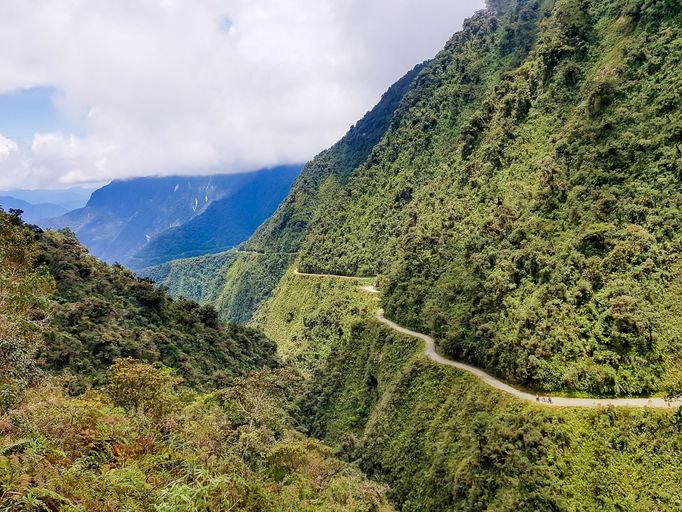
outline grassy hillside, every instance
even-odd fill
[[[667,373],[682,361],[678,321],[681,303],[679,278],[682,141],[682,10],[678,3],[569,0],[545,1],[520,0],[501,18],[488,11],[475,17],[417,77],[399,123],[391,129],[311,228],[302,250],[302,270],[358,275],[381,274],[388,314],[404,323],[434,334],[448,354],[476,363],[511,381],[538,388],[618,395],[650,393],[661,387]]]
[[[373,319],[377,306],[375,297],[360,290],[355,282],[288,274],[255,322],[279,344],[283,358],[305,369],[310,375],[300,405],[303,424],[315,436],[337,446],[342,457],[358,462],[367,473],[389,484],[391,495],[402,511],[483,510],[673,510],[682,506],[682,473],[677,462],[682,455],[682,417],[679,412],[613,409],[549,409],[519,401],[488,387],[469,374],[437,365],[424,358],[421,342],[390,331]]]
[[[282,253],[264,254],[252,254],[240,253],[232,265],[225,267],[224,284],[215,297],[214,304],[223,317],[237,323],[246,324],[252,317],[255,311],[268,299],[287,269],[295,258],[293,254]]]
[[[277,340],[278,354],[284,362],[308,374],[328,359],[339,339],[351,334],[356,322],[372,314],[378,307],[376,297],[368,293],[358,294],[357,289],[360,284],[371,284],[371,280],[356,279],[344,281],[339,279],[296,276],[292,266],[280,283],[275,293],[258,311],[251,323],[261,329],[269,338]]]

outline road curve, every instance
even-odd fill
[[[662,398],[586,398],[554,397],[545,397],[519,390],[503,382],[479,368],[444,357],[437,352],[435,341],[431,336],[408,329],[386,318],[384,310],[380,309],[377,313],[376,319],[396,332],[418,338],[425,342],[425,354],[427,358],[435,363],[455,368],[472,374],[490,386],[496,389],[512,395],[519,399],[536,403],[543,406],[554,407],[568,407],[591,408],[612,406],[619,407],[669,409],[675,407],[682,406],[682,400],[668,401]],[[364,279],[355,277],[330,274],[318,274],[302,273],[295,269],[294,273],[299,276],[324,277],[342,279]],[[381,293],[378,289],[371,285],[361,286],[362,290],[371,293]]]
[[[682,405],[682,401],[669,402],[662,398],[639,398],[605,399],[576,398],[562,397],[551,397],[551,403],[547,398],[519,390],[503,382],[477,367],[455,361],[438,354],[434,340],[431,336],[413,331],[399,325],[385,317],[384,310],[380,309],[377,315],[377,320],[400,333],[418,338],[425,342],[425,354],[428,359],[436,363],[456,368],[471,373],[487,384],[496,389],[510,394],[519,399],[538,403],[545,406],[560,407],[601,407],[612,406],[640,408],[644,407],[668,409],[674,406]]]

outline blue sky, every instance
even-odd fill
[[[43,133],[60,132],[68,134],[83,135],[82,130],[76,123],[68,119],[56,109],[52,98],[56,92],[53,87],[40,86],[27,89],[21,89],[0,95],[0,134],[15,140],[20,145],[30,145],[34,133]]]

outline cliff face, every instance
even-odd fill
[[[490,8],[473,16],[434,59],[415,69],[388,91],[382,100],[344,139],[308,164],[280,208],[246,244],[247,249],[267,253],[222,270],[225,290],[249,307],[223,300],[222,316],[246,322],[270,295],[287,266],[270,262],[273,254],[302,252],[298,264],[303,271],[380,277],[387,314],[404,324],[435,335],[445,352],[483,367],[509,381],[538,388],[615,395],[652,393],[662,388],[682,356],[677,321],[681,307],[678,263],[682,145],[680,6],[672,1],[519,0],[490,2]],[[268,283],[254,287],[252,276],[269,274]]]
[[[490,10],[475,15],[435,59],[417,71],[378,136],[338,167],[326,163],[349,138],[311,162],[275,216],[246,244],[259,253],[226,256],[221,286],[233,300],[224,303],[223,315],[249,319],[277,343],[282,359],[308,376],[299,393],[300,421],[310,433],[335,445],[339,454],[391,486],[391,496],[402,510],[673,510],[682,507],[682,473],[679,469],[681,416],[675,411],[550,408],[519,401],[490,389],[473,377],[426,360],[417,341],[388,331],[373,319],[381,305],[394,320],[431,334],[448,353],[490,370],[509,382],[593,395],[646,394],[666,388],[679,375],[682,290],[679,267],[682,169],[682,122],[680,106],[682,42],[680,5],[676,1],[490,0]],[[314,273],[378,276],[381,299],[360,291],[354,281],[295,274],[295,268]],[[174,270],[178,278],[201,271],[201,261],[188,260]]]
[[[303,245],[302,270],[356,275],[380,275],[388,314],[408,325],[434,333],[447,353],[487,368],[510,381],[551,390],[566,389],[599,394],[633,394],[655,392],[681,358],[677,317],[681,305],[679,273],[682,141],[680,6],[670,2],[633,2],[564,0],[520,2],[476,15],[421,72],[403,105],[404,113],[311,228]]]

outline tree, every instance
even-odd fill
[[[114,404],[136,413],[149,414],[155,417],[160,417],[170,412],[177,401],[175,390],[176,386],[182,382],[181,378],[175,375],[174,370],[164,367],[157,367],[129,358],[116,360],[108,372],[108,383],[106,390]]]
[[[668,376],[665,387],[666,399],[674,401],[682,398],[682,359],[675,364],[673,368],[669,370]]]
[[[8,337],[0,337],[0,411],[5,412],[17,404],[21,399],[26,388],[36,382],[41,377],[41,372],[32,356],[32,351],[28,343],[20,339]]]

